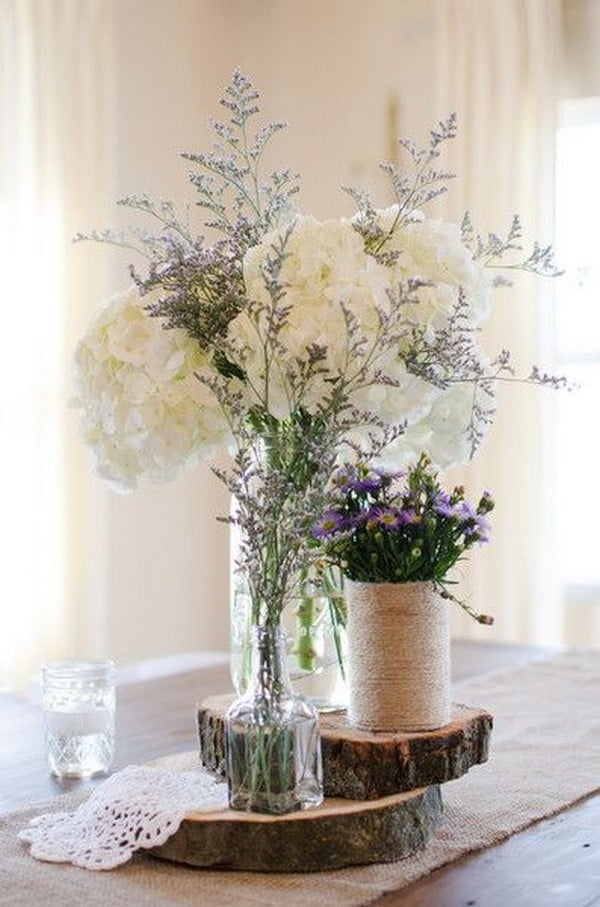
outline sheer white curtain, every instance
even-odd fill
[[[0,608],[0,685],[28,676],[41,659],[56,653],[101,651],[107,638],[112,652],[144,656],[166,646],[163,598],[179,616],[169,622],[172,649],[213,642],[224,637],[226,618],[214,605],[223,601],[224,547],[212,527],[212,510],[223,512],[222,499],[207,500],[202,474],[182,480],[178,497],[161,489],[107,503],[107,493],[92,473],[67,407],[70,354],[91,309],[112,290],[109,253],[91,245],[73,248],[69,240],[76,231],[115,223],[113,200],[121,191],[156,191],[150,174],[179,147],[194,147],[193,134],[212,110],[215,89],[238,62],[264,83],[268,95],[289,94],[297,112],[282,110],[312,136],[315,118],[302,119],[308,97],[327,111],[327,100],[361,97],[367,113],[348,140],[353,160],[367,161],[383,131],[372,97],[401,82],[413,134],[413,115],[430,122],[430,79],[440,73],[438,113],[458,110],[462,127],[451,165],[460,175],[451,192],[453,219],[467,206],[481,226],[502,228],[519,209],[532,235],[550,239],[545,199],[551,197],[554,102],[560,0],[421,0],[398,26],[395,10],[410,7],[386,2],[358,28],[360,4],[335,4],[353,26],[330,49],[344,60],[349,46],[371,53],[366,94],[360,70],[344,75],[324,99],[318,77],[311,82],[304,33],[290,28],[291,5],[278,6],[282,41],[263,38],[269,48],[287,47],[279,62],[258,40],[265,30],[245,3],[223,4],[215,0],[180,0],[176,16],[165,17],[162,0],[0,0],[0,253],[3,257],[4,303],[0,347],[2,506],[4,530]],[[485,638],[550,638],[559,621],[551,596],[550,500],[540,482],[551,446],[542,413],[548,392],[511,387],[503,394],[501,414],[483,452],[467,474],[474,493],[489,485],[499,501],[493,545],[471,557],[473,600],[499,617],[496,629],[459,625],[461,634],[481,629]],[[498,292],[494,329],[499,345],[511,346],[524,362],[549,360],[541,341],[550,310],[539,301],[539,282],[524,280],[516,296]],[[174,557],[165,558],[163,547],[173,524],[181,527]],[[329,5],[313,4],[304,11],[307,35],[318,11],[331,13]],[[198,57],[197,34],[215,34],[215,43]],[[161,177],[158,192],[174,196],[181,189],[177,170],[177,189]],[[152,66],[147,47],[161,47],[162,70]],[[145,636],[136,649],[130,643],[143,619]],[[141,539],[140,527],[154,526],[151,543]],[[324,127],[328,144],[335,144],[328,113]],[[341,181],[331,173],[322,198]],[[305,153],[313,161],[315,143],[307,139]],[[163,583],[149,603],[149,585]],[[110,160],[119,138],[121,161]],[[437,27],[440,45],[428,47]],[[199,588],[203,595],[202,609],[194,601]],[[152,638],[147,642],[148,620],[153,620]],[[322,170],[322,146],[314,170]]]
[[[467,208],[482,230],[506,231],[514,212],[521,214],[528,240],[552,241],[554,179],[553,162],[560,63],[561,7],[559,0],[440,0],[439,110],[457,110],[460,132],[449,153],[450,168],[460,176],[443,202],[444,213],[458,219]],[[455,632],[490,639],[538,642],[560,641],[562,620],[554,571],[552,402],[553,391],[510,384],[500,389],[498,418],[481,452],[462,476],[474,494],[488,487],[498,500],[491,545],[472,554],[467,580],[474,604],[497,615],[494,629],[480,628],[461,615],[456,621]],[[513,288],[496,290],[493,318],[487,330],[491,350],[509,347],[523,372],[533,363],[552,364],[552,283],[522,275]]]
[[[78,485],[78,458],[71,455],[75,443],[67,409],[69,363],[75,338],[82,325],[73,301],[90,293],[84,280],[86,252],[74,256],[70,238],[82,225],[82,213],[101,215],[103,179],[108,160],[102,141],[102,114],[110,85],[108,31],[111,3],[91,0],[0,0],[0,101],[2,129],[0,136],[0,245],[3,259],[3,307],[0,337],[0,366],[2,451],[0,476],[3,523],[2,591],[0,611],[0,687],[20,683],[46,657],[70,652],[81,637],[81,629],[74,620],[78,574],[89,562],[85,549],[85,525],[77,517],[87,491]],[[94,296],[102,284],[102,271],[96,266]]]

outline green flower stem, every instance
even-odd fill
[[[306,595],[301,598],[297,613],[298,625],[298,636],[297,647],[295,653],[301,670],[308,672],[314,672],[316,668],[316,652],[314,646],[314,633],[316,617],[316,609],[314,596]]]
[[[332,630],[337,659],[341,677],[345,681],[345,676],[344,653],[342,643],[342,632],[346,626],[346,605],[345,600],[341,597],[329,597],[328,602]]]
[[[324,593],[327,598],[331,625],[337,660],[341,677],[345,681],[345,673],[343,641],[343,635],[347,622],[347,607],[343,589],[344,581],[343,574],[336,568],[328,567],[321,572],[321,581]]]

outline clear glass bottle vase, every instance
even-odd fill
[[[229,804],[232,809],[277,815],[319,805],[323,799],[322,765],[318,715],[316,708],[310,701],[292,691],[289,680],[285,647],[285,637],[280,627],[265,626],[252,629],[251,670],[249,688],[228,710],[225,721],[226,747],[226,766],[229,790]]]
[[[346,637],[344,604],[342,594],[328,594],[323,590],[316,590],[309,586],[286,605],[281,616],[281,623],[286,636],[286,653],[289,673],[294,689],[311,700],[321,712],[328,712],[343,709],[347,706],[347,687],[345,673]],[[237,693],[242,695],[248,687],[251,673],[251,656],[252,606],[250,594],[242,576],[237,573],[232,595],[231,616],[230,661],[232,682]]]

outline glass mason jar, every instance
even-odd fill
[[[86,778],[105,773],[110,769],[114,755],[115,723],[115,693],[116,671],[114,663],[108,660],[57,660],[42,666],[42,704],[44,719],[48,766],[51,773],[61,778]]]
[[[305,585],[303,594],[298,595],[282,610],[281,621],[286,637],[286,653],[290,678],[294,689],[311,700],[323,712],[344,709],[347,704],[347,687],[345,673],[346,650],[345,605],[343,596],[338,588],[327,592],[310,584]],[[252,614],[250,595],[242,577],[238,573],[235,578],[231,604],[230,666],[233,685],[238,694],[244,693],[248,686],[250,677]]]
[[[315,706],[305,698],[292,692],[288,675],[284,635],[279,627],[253,627],[252,637],[250,681],[246,692],[231,705],[225,716],[226,764],[229,792],[229,804],[232,809],[277,815],[319,805],[323,799],[322,763],[318,716]]]

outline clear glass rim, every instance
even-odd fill
[[[99,658],[74,658],[49,661],[43,665],[41,671],[43,679],[54,681],[68,680],[101,681],[114,683],[116,679],[116,665],[112,660]]]

